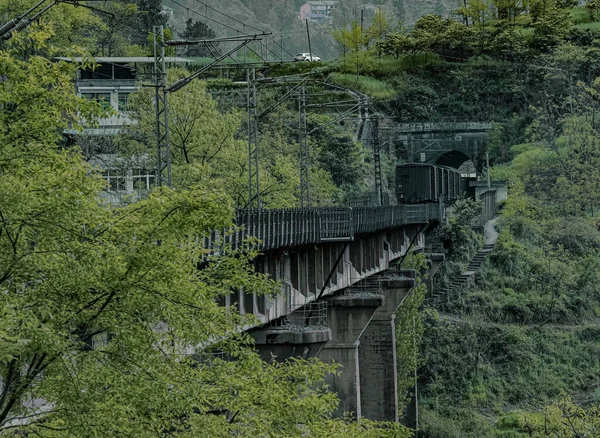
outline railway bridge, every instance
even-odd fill
[[[425,248],[425,228],[444,219],[445,211],[443,203],[354,208],[316,208],[273,210],[239,210],[237,214],[238,230],[232,234],[210,236],[208,244],[213,248],[219,248],[219,241],[238,248],[247,237],[258,238],[262,255],[255,261],[257,270],[282,284],[282,292],[276,297],[259,296],[249,291],[240,291],[224,298],[222,304],[236,307],[241,313],[253,313],[263,324],[250,329],[258,351],[265,360],[284,360],[291,357],[318,357],[327,362],[335,361],[343,366],[338,376],[329,376],[327,383],[340,397],[339,416],[345,412],[375,420],[398,421],[398,408],[394,314],[416,285],[415,271],[400,269],[398,262],[409,252]],[[443,258],[442,253],[430,257],[430,274],[434,273]]]

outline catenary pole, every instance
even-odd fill
[[[169,139],[167,75],[166,66],[164,36],[164,29],[162,25],[153,27],[154,56],[155,100],[156,130],[156,174],[158,186],[171,186],[171,159]]]
[[[305,20],[306,24],[307,35],[309,50],[310,61],[312,62],[313,60],[313,55],[311,45],[311,41],[309,27],[308,19]]]

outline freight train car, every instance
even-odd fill
[[[418,203],[437,202],[441,200],[445,202],[451,202],[461,197],[463,192],[461,177],[460,173],[455,169],[447,167],[421,163],[411,163],[396,166],[396,195],[398,203]]]
[[[436,170],[435,166],[427,164],[415,163],[411,164],[398,165],[396,168],[396,194],[398,203],[415,203],[432,202],[438,199],[441,186],[439,179],[440,175]]]
[[[445,200],[449,201],[453,201],[462,197],[464,190],[464,185],[461,176],[460,172],[456,169],[444,166],[436,166],[444,169],[447,175],[447,179],[446,194]]]

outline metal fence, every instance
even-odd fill
[[[320,301],[313,301],[305,304],[299,308],[296,306],[292,305],[288,307],[289,314],[287,316],[287,325],[299,327],[327,327],[327,301],[322,300]]]
[[[344,205],[355,208],[358,207],[373,207],[380,206],[379,198],[379,194],[374,191],[371,192],[363,193],[351,196],[347,199]],[[396,203],[395,198],[391,197],[389,193],[384,191],[381,195],[381,205],[385,206],[394,204]]]
[[[217,253],[221,245],[228,244],[237,249],[248,239],[256,239],[260,250],[264,250],[330,242],[339,242],[352,241],[357,234],[368,234],[409,224],[421,224],[441,219],[443,214],[443,204],[416,204],[377,207],[337,208],[275,209],[238,209],[236,217],[236,229],[226,232],[215,232],[205,239],[205,245]]]

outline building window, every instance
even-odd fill
[[[89,100],[93,100],[100,103],[102,106],[102,110],[106,110],[111,107],[111,94],[109,93],[82,93],[81,96],[86,99]]]
[[[104,170],[102,173],[103,178],[107,181],[108,185],[107,190],[112,191],[126,191],[125,182],[125,177],[117,170],[112,170]]]
[[[98,349],[107,346],[109,341],[109,334],[106,332],[102,332],[102,333],[94,335],[91,340],[91,344],[92,349]]]
[[[133,185],[133,189],[139,191],[150,190],[154,186],[155,182],[155,174],[154,170],[140,169],[133,169],[132,172]]]
[[[128,92],[119,92],[118,95],[118,110],[121,112],[127,112],[129,101],[129,97],[130,93]]]

